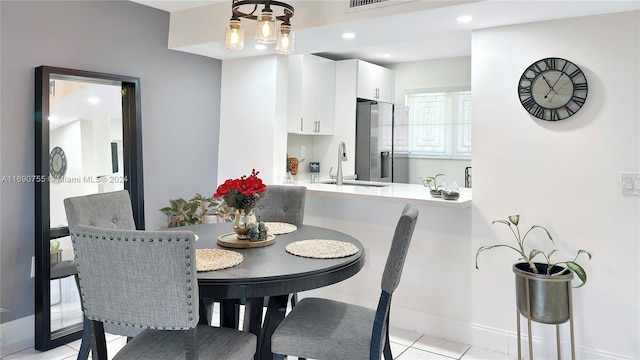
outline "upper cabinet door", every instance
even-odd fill
[[[379,67],[377,72],[378,86],[378,100],[382,102],[393,103],[395,102],[395,72],[394,70],[382,67]]]
[[[288,57],[288,84],[287,129],[289,133],[312,135],[329,135],[334,133],[335,105],[335,61],[312,55],[294,55]]]
[[[318,58],[317,66],[316,107],[316,116],[317,124],[315,133],[321,135],[332,135],[335,131],[335,95],[336,73],[336,65],[335,61],[323,58]]]
[[[372,100],[377,100],[378,89],[377,78],[378,66],[367,62],[362,61],[358,61],[357,89],[357,97],[360,98]]]
[[[395,74],[394,70],[389,69],[360,60],[359,59],[358,64],[357,93],[356,94],[358,98],[373,100],[392,103],[394,102],[395,78]]]

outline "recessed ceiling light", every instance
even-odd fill
[[[382,55],[384,56],[383,57],[387,58],[391,57],[391,54],[390,53],[386,53]]]
[[[100,99],[98,97],[94,96],[87,98],[87,100],[88,102],[95,105],[96,104],[100,102]]]
[[[342,37],[345,39],[351,39],[355,38],[355,34],[351,32],[346,32],[342,34]]]
[[[469,22],[473,19],[472,16],[466,15],[462,15],[464,16],[458,16],[456,20],[461,23],[465,23]]]
[[[266,45],[260,44],[255,44],[255,49],[260,50],[264,50],[266,49]]]

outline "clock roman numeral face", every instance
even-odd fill
[[[62,178],[65,174],[67,169],[67,161],[66,156],[62,148],[58,147],[54,147],[50,153],[50,157],[49,161],[50,167],[50,174],[54,179],[58,179]]]
[[[542,120],[555,121],[565,119],[576,113],[585,103],[588,91],[587,81],[583,72],[574,64],[567,60],[559,58],[547,58],[538,61],[529,66],[523,73],[520,79],[518,87],[518,96],[523,107],[532,115]]]

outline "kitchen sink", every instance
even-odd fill
[[[368,187],[386,187],[392,185],[389,183],[377,182],[358,180],[343,180],[343,185],[355,186]],[[334,184],[336,183],[336,179],[329,179],[325,180],[322,180],[317,183],[328,184]]]

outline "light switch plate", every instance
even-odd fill
[[[623,195],[640,195],[640,173],[626,172],[620,172],[621,187],[621,191]]]

